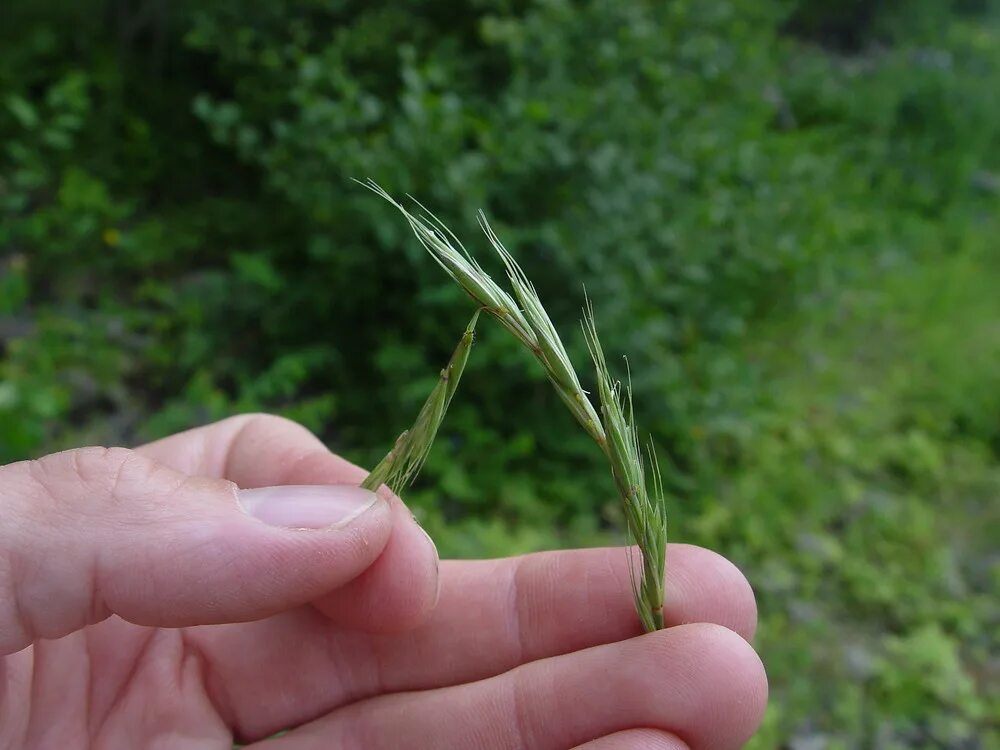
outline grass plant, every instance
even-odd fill
[[[585,391],[563,343],[530,280],[490,226],[482,210],[479,214],[479,224],[504,266],[513,294],[500,287],[483,269],[452,232],[435,215],[414,200],[421,213],[413,213],[371,180],[361,183],[398,209],[428,253],[479,306],[526,347],[540,364],[559,398],[607,457],[625,515],[628,534],[637,547],[642,561],[632,564],[632,586],[637,612],[646,632],[663,628],[664,574],[666,543],[666,501],[654,452],[648,448],[649,462],[644,461],[634,418],[631,388],[612,378],[598,335],[592,307],[588,304],[582,325],[596,371],[600,415]],[[449,377],[450,363],[411,430],[403,433],[392,450],[375,469],[365,484],[406,483],[416,474],[426,455],[447,405],[444,392],[450,385],[452,394],[462,371]],[[475,318],[466,333],[470,337]],[[464,358],[468,357],[468,346],[464,346]],[[635,557],[629,547],[630,561]]]

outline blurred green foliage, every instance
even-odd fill
[[[1000,27],[992,0],[934,0],[826,3],[819,0],[496,0],[388,2],[343,0],[46,2],[7,0],[0,36],[0,455],[4,462],[79,443],[131,444],[240,411],[272,410],[302,421],[344,454],[370,466],[414,414],[469,313],[467,301],[426,257],[396,215],[348,179],[372,177],[396,194],[414,193],[486,258],[473,215],[482,206],[532,278],[582,366],[587,361],[576,329],[585,283],[609,349],[629,356],[638,411],[669,465],[674,539],[710,545],[740,563],[758,589],[762,621],[758,641],[772,680],[772,704],[756,748],[998,748],[998,563],[995,549],[1000,483],[1000,305]],[[409,500],[448,554],[473,556],[621,540],[620,520],[606,470],[531,363],[503,333],[485,326],[438,444]]]

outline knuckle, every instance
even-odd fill
[[[2,600],[0,607],[0,658],[19,650],[30,643],[34,638],[35,629],[22,602],[22,588],[19,584],[21,561],[16,549],[12,548],[8,543],[0,552],[0,596]]]
[[[266,433],[274,431],[295,430],[308,432],[304,426],[286,417],[266,412],[250,412],[231,417],[223,421],[223,423],[231,423],[240,431],[259,431]]]
[[[40,515],[52,525],[59,517],[68,516],[75,517],[103,512],[132,498],[140,487],[162,487],[174,473],[166,467],[132,450],[119,447],[95,447],[76,449],[50,455],[25,463],[23,472],[19,472],[24,481],[20,484],[26,504],[25,513],[37,519]]]
[[[110,479],[115,478],[132,452],[127,449],[90,446],[52,454],[27,462],[27,473],[48,495],[59,495],[57,488],[69,482],[89,488],[106,485]]]
[[[541,738],[537,727],[539,723],[535,708],[538,703],[531,694],[530,683],[527,677],[528,672],[522,668],[512,672],[508,692],[509,713],[513,718],[509,728],[511,746],[525,749],[539,747]]]
[[[279,459],[278,463],[284,467],[281,479],[290,476],[304,464],[309,465],[321,455],[329,460],[329,453],[318,439],[304,426],[288,418],[265,413],[251,413],[237,416],[225,421],[228,425],[228,449],[222,473],[228,476],[234,464],[241,465],[248,463],[248,456],[260,453],[265,453]]]
[[[93,556],[84,525],[123,467],[132,459],[132,452],[121,448],[89,447],[55,454],[0,469],[0,482],[2,510],[0,514],[0,651],[7,653],[20,649],[39,638],[58,638],[75,628],[103,618],[107,613],[100,600],[94,598]]]
[[[135,456],[132,451],[124,448],[110,447],[89,447],[79,449],[69,452],[70,460],[70,470],[74,474],[72,478],[86,487],[115,485],[125,467]]]

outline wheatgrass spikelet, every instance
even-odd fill
[[[601,423],[591,402],[587,397],[565,348],[533,285],[499,239],[489,224],[484,213],[479,211],[480,225],[494,249],[502,260],[515,295],[522,307],[522,311],[535,336],[536,345],[530,348],[544,369],[556,392],[583,428],[601,445],[604,439]]]
[[[658,464],[652,447],[648,448],[652,481],[652,496],[647,486],[646,473],[634,418],[631,385],[627,386],[627,412],[621,394],[621,383],[612,379],[598,335],[592,308],[588,302],[583,323],[584,332],[595,367],[608,456],[616,486],[621,498],[629,534],[639,548],[642,559],[640,582],[633,581],[633,592],[638,613],[645,629],[649,631],[663,627],[664,567],[667,540],[666,505]]]
[[[455,393],[465,367],[474,339],[474,333],[479,315],[478,309],[470,321],[447,365],[441,372],[438,380],[418,414],[411,428],[400,434],[392,448],[360,485],[364,488],[374,491],[384,483],[397,495],[410,484],[419,472],[431,448],[440,425]]]
[[[414,201],[425,213],[426,217],[416,215],[410,212],[371,179],[360,184],[377,194],[396,208],[406,219],[415,235],[431,256],[483,310],[490,314],[527,346],[534,347],[535,341],[531,329],[515,302],[507,292],[497,285],[469,254],[451,231],[430,212]],[[455,241],[461,250],[455,248],[451,241]]]

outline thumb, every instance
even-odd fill
[[[387,503],[369,491],[347,486],[281,487],[242,491],[229,481],[184,475],[125,448],[84,448],[0,468],[0,655],[12,653],[40,638],[57,638],[114,614],[137,624],[171,627],[257,619],[308,602],[357,577],[379,557],[391,534],[392,514]]]

